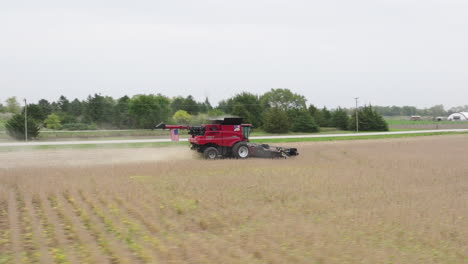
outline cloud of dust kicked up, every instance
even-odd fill
[[[130,148],[98,149],[74,150],[69,149],[51,150],[30,150],[7,152],[0,152],[0,168],[42,167],[69,166],[87,166],[111,164],[136,163],[158,161],[184,160],[195,159],[199,158],[197,154],[187,148],[189,147],[175,146],[173,147],[145,148]]]

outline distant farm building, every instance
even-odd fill
[[[418,121],[421,120],[421,116],[418,116],[414,115],[416,116],[412,116],[411,115],[410,120],[414,121]]]
[[[459,113],[454,113],[450,115],[447,119],[447,120],[452,121],[468,121],[468,112],[457,112]]]

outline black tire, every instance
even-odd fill
[[[249,148],[247,144],[243,142],[238,142],[240,143],[235,144],[233,148],[233,154],[235,158],[244,159],[248,158],[250,153],[250,152]]]
[[[211,159],[209,160],[217,159],[218,155],[218,150],[214,147],[208,147],[203,151],[203,155],[205,159]]]

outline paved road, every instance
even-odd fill
[[[438,130],[425,130],[409,131],[387,132],[374,132],[368,133],[346,134],[318,134],[296,135],[274,136],[261,136],[251,137],[251,139],[276,139],[299,138],[313,138],[336,137],[357,137],[379,135],[387,135],[410,134],[428,133],[441,132],[468,132],[468,129],[440,129]],[[95,144],[117,144],[140,143],[170,142],[172,140],[168,139],[152,139],[130,140],[104,140],[82,141],[40,142],[20,142],[0,143],[0,147],[30,146],[62,145],[72,145]],[[182,139],[179,141],[187,141],[187,139]]]

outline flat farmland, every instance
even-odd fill
[[[288,159],[261,159],[204,161],[195,156],[186,147],[162,148],[71,150],[7,152],[0,153],[0,263],[318,263],[467,263],[468,256],[468,135],[453,135],[377,140],[295,143],[286,144],[299,148],[300,156]]]

